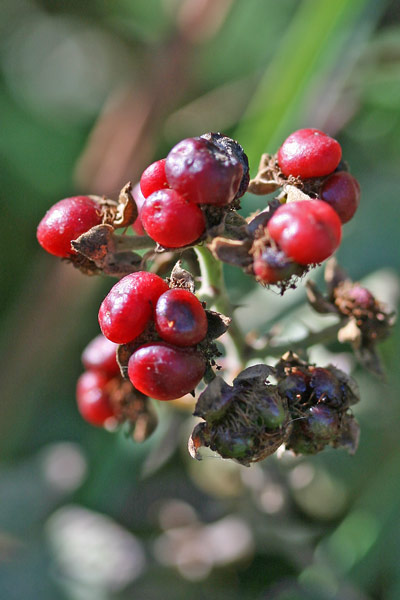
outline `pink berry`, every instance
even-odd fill
[[[136,272],[126,276],[113,286],[101,305],[99,312],[99,324],[104,335],[110,340],[118,344],[124,344],[133,340],[142,333],[153,316],[153,310],[160,295],[169,289],[167,283],[157,275],[146,272]]]
[[[340,162],[342,153],[340,145],[337,141],[326,134],[316,129],[301,129],[291,134],[284,142],[278,152],[278,163],[281,170],[285,176],[298,176],[304,179],[315,177],[320,177],[332,173],[336,168]]]
[[[83,418],[91,424],[97,426],[104,426],[107,420],[115,416],[112,408],[109,395],[106,389],[109,379],[106,375],[95,371],[85,371],[79,378],[77,383],[76,394],[78,409]]]
[[[178,143],[169,153],[166,160],[165,170],[168,182],[172,188],[191,201],[200,204],[226,205],[232,201],[238,192],[244,172],[242,164],[233,153],[224,152],[221,147],[210,139],[198,138],[185,139]]]
[[[109,340],[101,334],[97,336],[87,345],[82,354],[82,362],[86,370],[98,371],[108,376],[114,377],[120,374],[120,369],[116,359],[117,344]]]
[[[58,202],[49,209],[39,224],[37,231],[37,238],[40,245],[49,253],[59,257],[66,258],[77,253],[71,246],[71,242],[90,229],[94,226],[99,225],[102,221],[98,203],[86,196],[77,196],[64,199]]]
[[[178,289],[170,289],[159,297],[155,311],[155,322],[157,331],[161,338],[166,341],[177,346],[192,346],[204,339],[207,333],[208,323],[205,311],[201,303],[194,294],[189,291],[177,288]]]
[[[153,163],[146,168],[141,177],[140,182],[140,188],[143,195],[146,198],[153,193],[159,190],[169,187],[165,172],[165,167],[166,159],[162,159]]]
[[[128,375],[134,387],[146,395],[155,399],[165,401],[178,398],[192,391],[203,377],[205,370],[205,361],[198,351],[187,348],[177,348],[163,342],[155,342],[144,345],[134,352],[130,358],[128,365]]]
[[[340,171],[334,173],[326,179],[322,186],[320,193],[320,198],[327,203],[336,211],[340,218],[342,223],[348,222],[354,215],[358,207],[360,198],[360,187],[357,180],[349,173],[345,171]]]
[[[143,226],[149,236],[154,240],[163,246],[169,248],[176,248],[185,246],[194,242],[202,235],[205,230],[205,219],[202,211],[199,206],[189,201],[174,190],[170,189],[165,189],[154,193],[149,196],[144,203],[140,214]]]
[[[333,254],[341,240],[341,222],[336,212],[326,203],[320,200],[307,200],[285,204],[278,208],[268,223],[267,228],[272,239],[284,253],[294,261],[302,265],[321,262]]]

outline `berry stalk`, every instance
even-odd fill
[[[214,307],[217,311],[230,317],[231,321],[229,328],[225,335],[230,344],[226,349],[227,354],[238,367],[243,368],[248,358],[248,345],[246,344],[244,335],[234,315],[234,308],[229,299],[225,285],[223,271],[223,263],[217,260],[205,246],[198,245],[194,248],[198,259],[201,275],[201,286],[198,291],[198,295],[201,300],[207,303],[208,308]]]

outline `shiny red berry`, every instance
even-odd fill
[[[302,265],[321,262],[333,254],[341,240],[341,222],[336,212],[326,203],[320,200],[307,200],[285,204],[279,207],[267,224],[268,231],[272,239],[291,259]]]
[[[86,370],[99,371],[108,376],[116,376],[120,374],[120,369],[116,359],[117,344],[109,340],[101,334],[97,336],[87,345],[82,354],[82,362]]]
[[[291,134],[284,142],[278,152],[278,163],[281,170],[285,176],[298,176],[304,179],[314,177],[320,177],[332,173],[336,168],[340,162],[342,153],[340,144],[337,141],[326,134],[316,129],[301,129]]]
[[[144,345],[134,352],[130,358],[128,365],[128,375],[134,387],[146,395],[155,399],[165,401],[178,398],[192,391],[203,377],[205,370],[205,362],[203,357],[197,350],[178,348],[163,342],[155,342]]]
[[[348,222],[354,215],[358,207],[360,198],[360,187],[357,180],[349,173],[345,171],[341,171],[332,174],[323,184],[320,191],[320,198],[331,206],[338,214],[342,223]]]
[[[174,190],[170,189],[165,189],[151,194],[146,200],[142,207],[140,215],[143,226],[149,236],[161,245],[168,248],[176,248],[185,246],[194,242],[202,235],[205,230],[205,219],[202,211],[199,206],[189,201]]]
[[[241,162],[233,153],[229,154],[210,139],[198,138],[189,138],[181,141],[170,151],[166,159],[165,170],[168,182],[172,188],[191,201],[200,204],[226,205],[231,202],[238,192],[244,172]]]
[[[140,182],[140,188],[143,195],[146,198],[153,193],[159,190],[169,187],[165,172],[165,165],[166,159],[162,159],[153,163],[146,168],[141,177]]]
[[[201,303],[194,294],[186,290],[177,288],[169,290],[160,296],[157,302],[155,313],[155,322],[157,331],[161,338],[166,341],[177,346],[192,346],[204,339],[207,333],[208,323],[205,311]]]
[[[142,333],[153,316],[153,310],[160,295],[169,289],[167,283],[157,275],[146,272],[136,272],[126,276],[113,286],[101,305],[99,312],[99,324],[104,335],[110,340],[118,344],[124,344],[133,340]]]
[[[59,257],[66,258],[76,253],[71,246],[71,242],[90,229],[95,225],[99,225],[102,221],[98,203],[86,196],[78,196],[64,199],[58,202],[49,209],[39,224],[37,231],[37,238],[40,245],[49,253]]]
[[[80,413],[84,419],[93,425],[98,426],[104,426],[107,420],[111,419],[114,415],[109,396],[106,387],[109,381],[109,377],[97,371],[86,371],[78,379],[76,391],[77,406]]]

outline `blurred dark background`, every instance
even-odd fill
[[[338,258],[353,278],[367,280],[378,297],[393,307],[399,297],[400,237],[400,6],[399,1],[345,0],[2,0],[0,7],[1,318],[0,407],[0,597],[5,600],[157,600],[280,599],[398,600],[400,596],[400,478],[399,329],[380,347],[387,378],[383,383],[356,366],[347,347],[313,348],[311,358],[346,366],[361,384],[362,401],[355,411],[362,428],[360,447],[354,458],[334,449],[312,458],[271,458],[248,469],[212,456],[198,463],[189,458],[185,444],[192,425],[190,412],[163,405],[158,407],[161,424],[154,435],[142,445],[87,425],[76,412],[74,392],[83,347],[98,333],[97,308],[113,282],[105,278],[88,278],[42,251],[35,239],[36,225],[53,202],[75,193],[116,195],[126,180],[136,181],[146,164],[165,155],[180,138],[220,130],[238,139],[249,155],[253,175],[262,152],[274,152],[293,128],[317,127],[337,137],[362,189],[361,209],[346,227]],[[237,314],[246,329],[258,327],[264,334],[276,319],[289,323],[288,335],[296,335],[305,321],[317,328],[300,289],[281,298],[256,286],[242,273],[228,268],[225,275],[233,302],[242,305]],[[243,215],[262,207],[266,199],[247,195],[243,202]]]

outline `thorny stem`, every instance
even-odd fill
[[[204,246],[195,246],[195,251],[198,259],[201,275],[201,286],[198,292],[200,299],[207,303],[208,308],[214,307],[218,311],[232,319],[228,330],[225,334],[230,343],[231,348],[226,344],[227,354],[235,357],[239,367],[243,367],[246,362],[248,348],[242,331],[234,316],[234,308],[231,303],[227,294],[224,281],[222,262],[216,260],[208,249]]]

